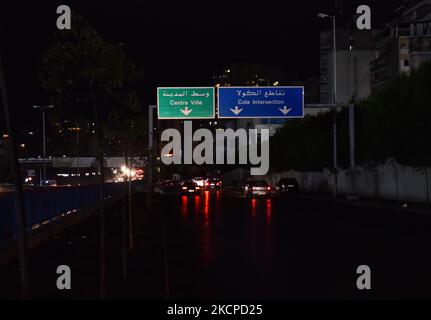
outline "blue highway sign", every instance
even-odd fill
[[[218,117],[221,118],[304,118],[304,87],[219,87],[218,92]]]

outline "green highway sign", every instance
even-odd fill
[[[157,90],[157,97],[158,119],[211,119],[215,118],[215,96],[213,87],[186,87],[182,88],[174,87],[159,87]]]

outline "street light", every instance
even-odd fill
[[[42,185],[46,186],[46,134],[45,115],[45,111],[50,110],[48,109],[52,109],[55,107],[52,105],[46,106],[42,106],[44,107],[34,105],[33,108],[42,112],[42,117],[43,137],[43,180]]]
[[[337,60],[336,49],[336,16],[323,13],[318,13],[317,17],[323,19],[328,18],[332,19],[333,25],[333,96],[332,100],[334,105],[337,105],[337,65],[336,58]],[[333,124],[333,164],[335,171],[335,178],[337,181],[337,166],[338,168],[337,159],[337,134],[336,109],[334,113]],[[335,192],[335,197],[337,194],[337,190]],[[336,185],[335,189],[337,189]]]

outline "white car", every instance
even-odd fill
[[[195,178],[191,180],[198,186],[202,188],[205,186],[205,179],[201,177],[195,177]]]

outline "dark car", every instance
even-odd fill
[[[277,186],[277,190],[280,195],[297,195],[299,192],[299,186],[297,180],[293,178],[286,178],[280,180]]]
[[[247,196],[270,196],[272,191],[272,189],[270,185],[265,181],[250,181],[245,183],[244,188],[244,194]]]
[[[177,194],[181,187],[181,181],[177,180],[164,180],[157,184],[155,187],[156,192],[163,194],[170,194],[172,195]]]
[[[216,178],[211,178],[213,179],[207,179],[205,182],[205,188],[208,190],[220,190],[222,187],[222,182],[221,180]]]
[[[193,194],[199,194],[202,192],[202,188],[192,181],[184,181],[181,185],[181,193],[184,194],[192,195]]]

